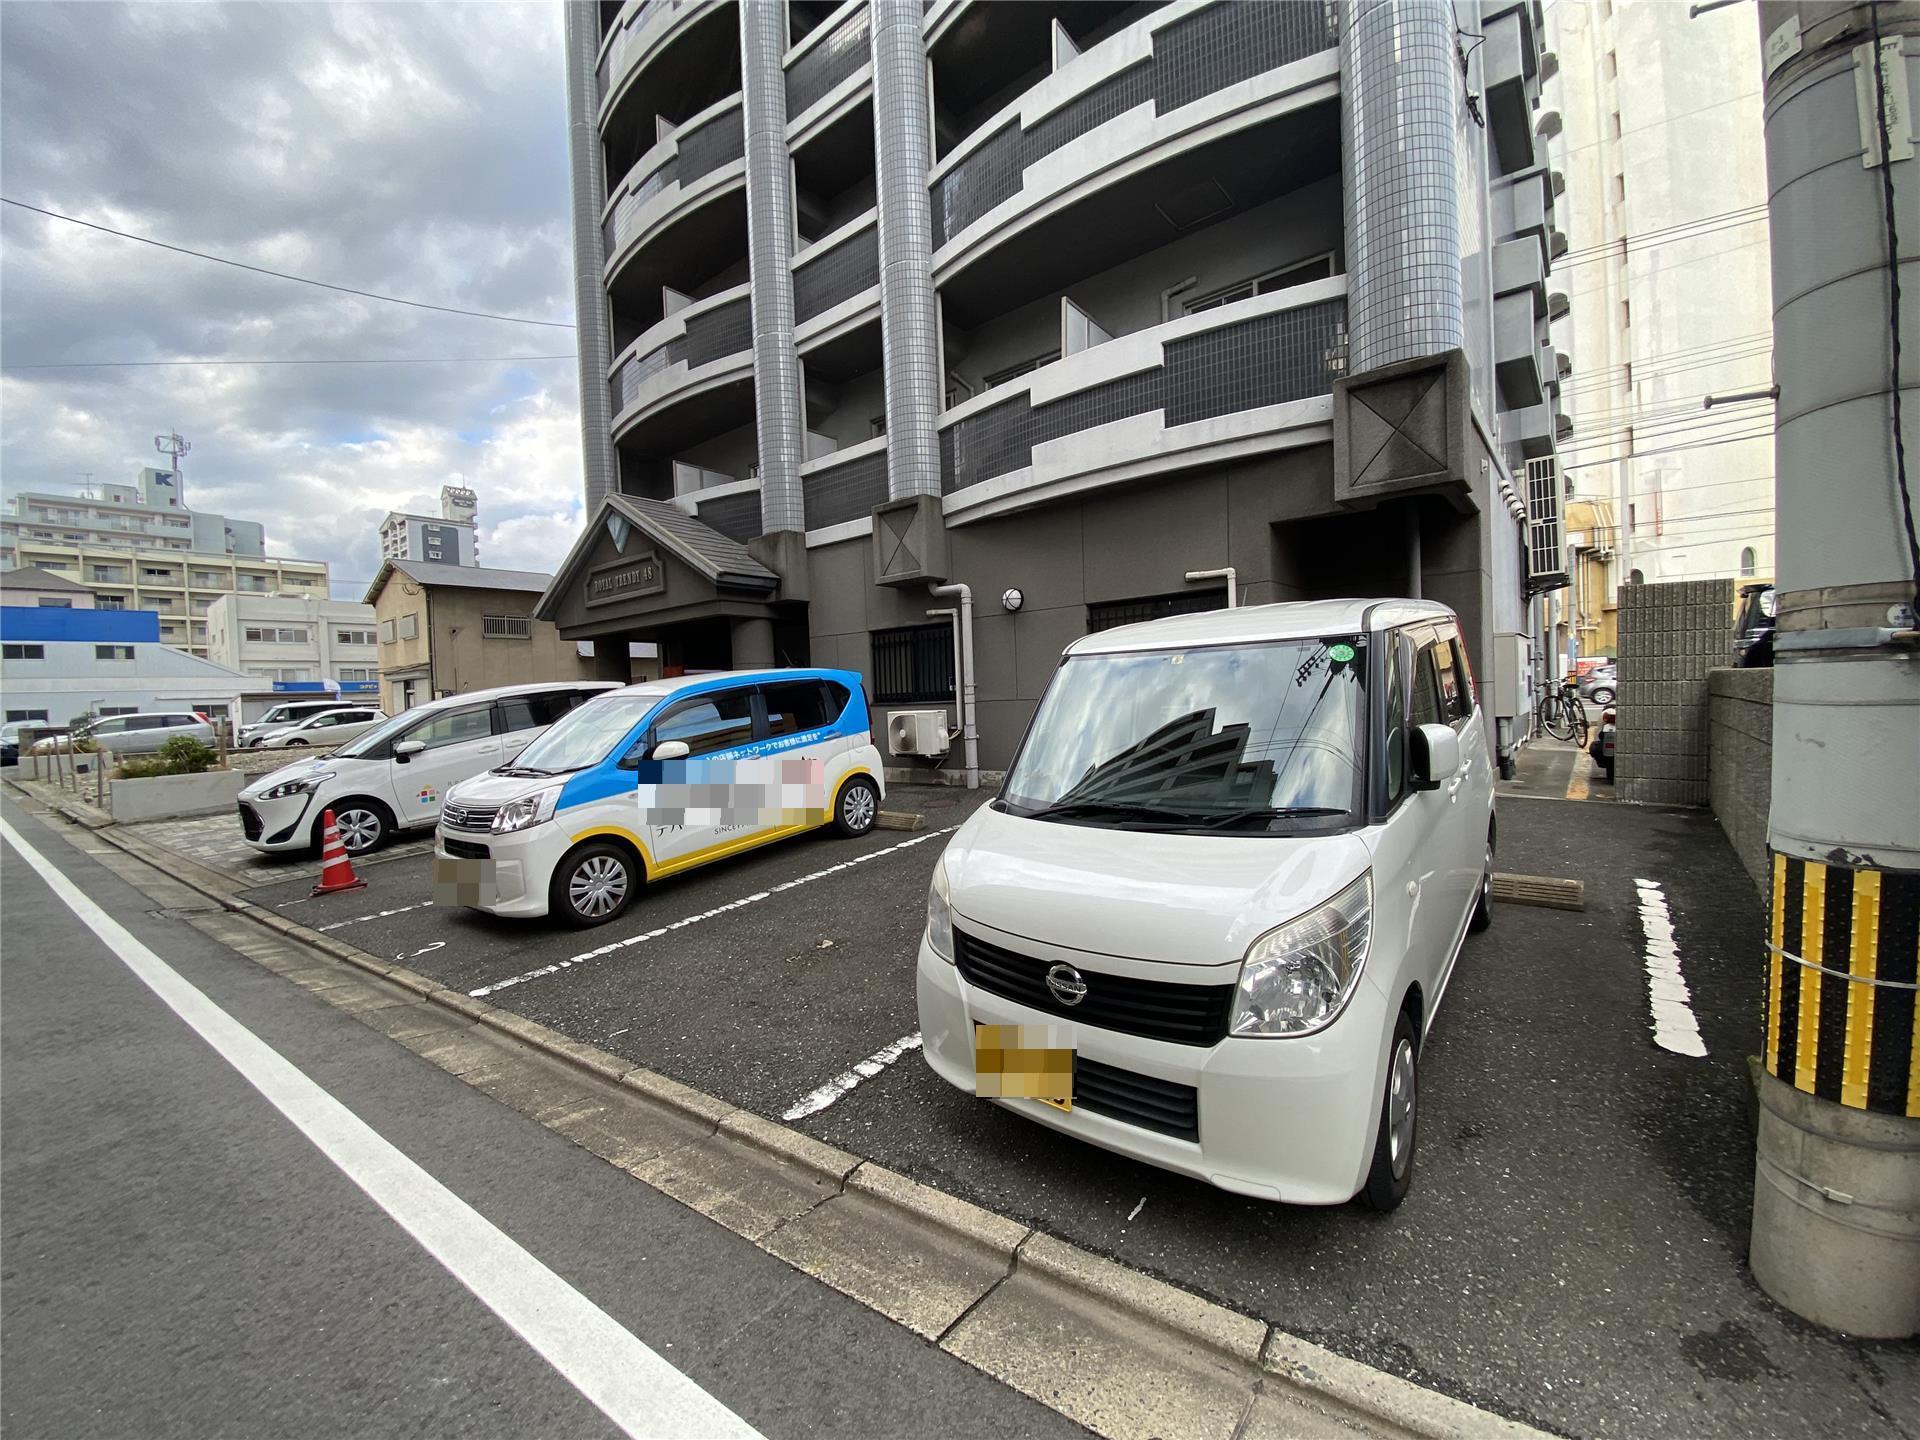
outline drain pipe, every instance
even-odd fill
[[[951,633],[954,682],[954,704],[956,720],[962,715],[962,700],[961,685],[962,673],[959,610],[951,607],[926,609],[925,614],[931,618],[944,619],[948,621]],[[957,725],[948,739],[958,738],[960,731]]]
[[[1191,571],[1185,573],[1184,579],[1190,583],[1213,579],[1225,579],[1227,587],[1227,609],[1238,608],[1238,599],[1235,567],[1230,566],[1216,569]]]
[[[960,653],[961,665],[959,676],[961,722],[967,789],[979,789],[979,776],[973,657],[973,600],[970,587],[963,583],[930,584],[930,593],[939,597],[957,597],[959,602]]]

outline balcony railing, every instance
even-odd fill
[[[865,452],[840,461],[831,458],[817,469],[803,469],[803,500],[806,529],[812,530],[869,517],[874,508],[888,498],[887,454],[883,439],[862,448]]]
[[[810,46],[787,67],[785,78],[788,120],[797,119],[864,64],[870,55],[870,8],[863,2],[837,20],[827,34],[807,37]]]
[[[1333,0],[1298,0],[1294,3],[1246,4],[1221,1],[1165,24],[1152,17],[1138,23],[1152,28],[1150,56],[1102,80],[1026,129],[1016,114],[956,160],[931,186],[933,244],[939,248],[1022,189],[1025,170],[1057,149],[1149,102],[1158,117],[1248,79],[1335,47],[1339,40]]]
[[[795,267],[793,279],[796,323],[803,324],[878,284],[877,226],[871,215],[859,231],[815,253],[806,254]]]
[[[743,112],[737,94],[727,109],[674,134],[674,150],[649,173],[644,173],[621,197],[602,225],[607,257],[614,257],[638,228],[640,214],[647,204],[677,181],[684,188],[725,165],[744,157]],[[636,172],[649,162],[644,158],[635,167]],[[627,180],[636,180],[631,171]]]
[[[1159,411],[1167,428],[1328,394],[1346,364],[1346,303],[1343,295],[1240,318],[1248,307],[1261,307],[1275,297],[1263,297],[1207,313],[1225,322],[1199,330],[1190,318],[1162,328],[1172,333],[1161,345],[1161,363],[1036,405],[1030,390],[1080,357],[1074,356],[1007,383],[1007,399],[976,409],[941,427],[942,487],[948,493],[1033,465],[1034,447],[1136,415]]]
[[[649,378],[683,362],[690,370],[751,349],[752,342],[750,298],[743,293],[723,303],[687,316],[682,333],[644,353],[633,356],[618,367],[609,381],[613,415],[619,415],[639,400],[641,388]]]
[[[603,102],[610,93],[614,81],[625,73],[631,60],[650,38],[645,33],[654,21],[697,4],[701,0],[645,0],[635,10],[629,21],[614,38],[602,56],[596,69],[598,99]]]

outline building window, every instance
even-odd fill
[[[1616,174],[1613,178],[1613,197],[1615,205],[1624,205],[1625,199],[1625,185],[1624,174]]]
[[[340,666],[337,671],[337,677],[342,683],[372,681],[378,678],[377,668],[369,666]]]
[[[952,700],[954,692],[953,630],[949,624],[935,623],[872,632],[870,637],[876,701],[891,703]]]
[[[42,608],[64,608],[69,609],[73,608],[73,600],[66,598],[54,598],[42,596],[37,601],[37,607]]]
[[[336,643],[342,645],[355,645],[370,646],[378,643],[375,630],[354,628],[336,630]]]
[[[395,626],[393,620],[389,619],[378,622],[379,644],[393,644],[395,639]]]
[[[1751,578],[1757,574],[1757,557],[1756,550],[1750,546],[1741,550],[1739,560],[1739,573],[1742,578]]]
[[[94,649],[95,659],[99,661],[132,661],[135,657],[134,647],[130,645],[96,645]]]
[[[1622,134],[1621,116],[1617,110],[1610,114],[1609,121],[1609,132],[1610,138],[1617,140],[1621,138]]]
[[[1097,603],[1088,605],[1088,627],[1090,634],[1122,625],[1226,608],[1227,595],[1224,589],[1210,589],[1141,598]]]
[[[1628,583],[1632,585],[1639,585],[1644,583],[1644,575],[1642,571],[1636,568],[1630,571],[1628,578]]]
[[[309,640],[309,631],[304,627],[249,626],[244,628],[244,637],[246,641],[254,643],[307,644]]]
[[[397,621],[397,635],[399,639],[404,640],[416,638],[418,633],[418,617],[417,612],[410,612],[399,617]]]
[[[1295,263],[1207,294],[1186,303],[1184,309],[1189,315],[1213,309],[1223,305],[1330,277],[1334,273],[1332,252],[1308,260]]]
[[[97,610],[121,611],[126,609],[126,598],[122,596],[106,595],[96,595],[95,600]]]
[[[139,714],[138,706],[100,706],[95,713],[100,718],[109,718],[118,716]]]
[[[1623,299],[1620,303],[1620,325],[1623,330],[1630,328],[1631,322],[1630,302]]]
[[[483,638],[531,638],[531,617],[524,615],[483,615]]]
[[[50,713],[43,709],[9,709],[4,712],[7,723],[28,723],[35,722],[46,723]]]
[[[983,388],[989,390],[1061,359],[1058,348],[984,376]]]
[[[0,657],[9,660],[43,660],[45,656],[44,645],[8,643],[0,646]]]

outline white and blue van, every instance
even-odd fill
[[[823,669],[782,669],[694,676],[641,683],[607,692],[567,714],[511,762],[456,785],[446,796],[436,830],[435,899],[505,916],[552,916],[576,927],[602,924],[624,913],[643,884],[827,824],[852,837],[873,829],[884,793],[882,758],[872,740],[867,699],[857,672]]]

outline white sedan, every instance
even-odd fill
[[[375,725],[385,722],[389,717],[381,710],[365,707],[341,707],[309,715],[286,727],[272,731],[251,745],[260,748],[293,748],[344,744]]]

